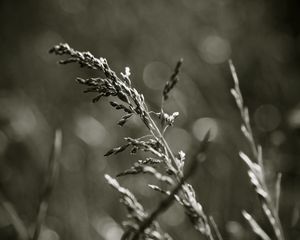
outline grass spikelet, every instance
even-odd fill
[[[175,67],[174,71],[170,78],[166,83],[163,90],[163,101],[167,100],[169,96],[168,97],[169,92],[173,89],[179,80],[179,77],[178,77],[180,69],[182,65],[183,61],[183,59],[180,59],[177,63]]]
[[[235,68],[231,60],[229,60],[229,65],[234,83],[234,87],[231,91],[240,112],[241,117],[242,121],[241,130],[245,137],[248,141],[252,151],[255,161],[251,160],[245,153],[241,152],[239,154],[242,159],[247,165],[249,169],[248,173],[251,183],[259,197],[261,204],[263,210],[268,220],[272,227],[276,237],[279,240],[285,240],[284,235],[281,223],[278,214],[278,204],[280,192],[280,177],[275,186],[276,195],[272,199],[272,197],[266,183],[264,167],[262,153],[262,149],[260,145],[257,145],[254,139],[250,122],[249,111],[244,105],[243,97],[239,86],[239,82]],[[247,212],[242,213],[251,226],[253,231],[257,234],[262,231],[262,230],[253,218]],[[260,229],[259,231],[256,229]]]
[[[252,229],[254,233],[262,239],[265,240],[271,240],[271,239],[259,225],[251,215],[245,211],[242,212],[242,213],[244,217],[248,222]]]
[[[140,224],[143,223],[148,216],[148,214],[143,207],[132,193],[127,189],[120,186],[116,179],[113,178],[108,175],[105,175],[105,178],[110,186],[111,186],[119,192],[121,196],[120,199],[121,203],[125,206],[128,212],[127,221],[123,222],[123,225],[125,229],[125,233],[123,235],[122,239],[134,239],[135,232],[138,230]],[[157,222],[153,222],[145,228],[143,232],[141,232],[141,239],[166,240],[171,240],[172,238],[167,234],[162,232],[161,228]]]

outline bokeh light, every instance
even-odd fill
[[[120,239],[122,235],[123,231],[118,225],[111,217],[107,216],[101,216],[103,217],[98,216],[94,216],[91,221],[91,223],[93,227],[98,233],[101,236],[105,239],[110,240]]]
[[[209,141],[211,141],[215,140],[219,133],[219,128],[216,120],[212,118],[204,117],[206,118],[200,118],[193,123],[193,133],[196,138],[200,141],[203,141],[204,138],[207,133],[209,132]]]
[[[107,136],[107,133],[105,127],[97,120],[94,117],[86,115],[83,115],[77,118],[76,127],[75,131],[76,131],[77,136],[81,139],[87,144],[94,147],[99,146],[104,142]]]
[[[60,238],[58,234],[53,230],[45,227],[43,227],[41,231],[41,233],[40,238],[44,240],[59,240]]]
[[[255,111],[254,115],[255,123],[260,130],[263,131],[271,131],[277,128],[279,125],[281,121],[281,115],[279,111],[275,106],[271,105],[262,105]]]
[[[185,130],[181,128],[173,127],[167,132],[166,137],[166,138],[176,153],[177,152],[181,150],[185,152],[189,150],[191,146],[191,142],[192,140],[190,134]]]
[[[224,62],[229,59],[231,52],[230,44],[227,40],[220,37],[218,36],[210,35],[206,37],[205,37],[198,47],[199,49],[200,54],[204,61],[208,63],[215,64]]]
[[[163,87],[165,83],[169,78],[171,73],[171,71],[167,65],[161,62],[151,62],[145,66],[143,73],[143,78],[145,85],[151,89],[156,90],[161,90]]]

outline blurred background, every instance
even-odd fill
[[[102,157],[106,151],[122,143],[125,136],[142,136],[145,130],[140,122],[133,120],[123,128],[116,125],[121,115],[108,106],[107,101],[91,104],[92,95],[82,93],[83,88],[74,82],[76,77],[96,77],[97,73],[74,65],[58,66],[59,57],[47,54],[50,48],[60,42],[66,42],[78,50],[89,50],[96,56],[106,57],[114,70],[119,74],[127,65],[131,68],[133,84],[144,94],[150,107],[159,111],[162,87],[171,74],[177,60],[182,57],[184,62],[180,81],[164,108],[169,112],[178,111],[180,115],[175,126],[167,132],[167,137],[174,151],[184,150],[188,158],[197,154],[201,138],[208,129],[212,131],[211,144],[207,158],[190,181],[197,192],[197,196],[207,214],[212,215],[225,239],[256,239],[240,213],[244,209],[250,212],[271,236],[272,231],[263,214],[255,193],[249,183],[246,166],[238,156],[238,151],[242,150],[249,154],[249,148],[240,131],[241,122],[237,108],[229,91],[233,84],[227,62],[231,57],[236,66],[246,104],[250,110],[251,119],[257,142],[262,143],[266,169],[272,190],[277,172],[282,172],[282,192],[280,206],[280,214],[287,239],[300,239],[299,209],[300,205],[300,67],[300,28],[299,1],[235,0],[191,0],[171,1],[88,0],[16,1],[0,0],[0,181],[2,192],[14,206],[30,232],[34,227],[40,196],[44,188],[52,139],[57,126],[63,130],[64,140],[58,180],[49,203],[49,211],[41,234],[41,239],[54,240],[63,239],[110,240],[119,239],[122,233],[121,222],[127,215],[118,200],[118,194],[105,183],[103,175],[107,173],[113,176],[132,165],[133,161],[141,156],[131,157],[127,151],[115,157]],[[193,229],[180,206],[175,205],[159,218],[161,225],[176,239],[205,239]],[[142,176],[131,176],[119,179],[122,185],[131,189],[150,212],[163,197],[148,189],[149,179]],[[13,234],[7,213],[0,207],[0,229],[1,239],[9,239]]]

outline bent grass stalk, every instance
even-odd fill
[[[174,200],[183,206],[188,217],[196,229],[210,240],[214,239],[210,224],[206,215],[203,210],[201,205],[196,199],[196,195],[194,190],[190,184],[186,183],[186,179],[190,176],[193,171],[188,171],[184,175],[185,153],[181,151],[176,154],[174,154],[164,137],[164,133],[168,127],[173,125],[178,113],[168,114],[163,111],[163,104],[168,98],[169,93],[179,80],[178,75],[182,63],[182,59],[178,62],[173,73],[163,89],[161,112],[156,112],[150,111],[147,106],[143,95],[136,90],[132,85],[130,78],[130,70],[127,66],[124,73],[122,73],[120,78],[109,66],[106,59],[94,57],[90,52],[81,52],[73,49],[67,44],[59,44],[50,49],[50,53],[58,55],[66,55],[67,59],[59,61],[60,64],[77,63],[82,67],[85,67],[102,72],[105,77],[89,78],[87,79],[77,78],[77,81],[87,87],[85,92],[91,92],[97,95],[93,98],[93,102],[97,102],[103,97],[113,97],[120,102],[110,101],[111,106],[126,113],[117,124],[123,127],[129,119],[134,115],[138,116],[148,130],[149,134],[136,139],[128,137],[124,139],[126,142],[123,146],[116,147],[108,151],[105,156],[116,154],[130,148],[133,155],[139,151],[148,152],[150,157],[138,161],[129,169],[117,175],[122,176],[132,174],[150,174],[156,178],[158,182],[162,182],[168,185],[167,190],[155,185],[149,185],[149,187],[167,196],[150,215],[144,210],[140,204],[129,190],[121,187],[116,180],[106,175],[107,182],[116,189],[121,195],[121,200],[129,212],[128,221],[123,224],[125,230],[122,239],[171,239],[168,235],[163,233],[155,219],[162,213],[172,204]],[[165,166],[165,172],[159,173],[155,166],[159,164]],[[198,160],[193,160],[191,165],[195,167]],[[207,136],[201,144],[206,146]],[[205,149],[202,149],[204,155]]]

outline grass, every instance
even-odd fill
[[[40,198],[40,202],[39,206],[37,210],[37,214],[35,222],[35,225],[33,229],[33,235],[26,226],[22,219],[19,215],[12,203],[10,202],[1,189],[0,194],[0,203],[10,218],[12,224],[17,234],[19,240],[38,240],[40,236],[41,228],[44,222],[47,215],[48,207],[49,203],[49,199],[53,191],[58,173],[59,159],[61,154],[62,144],[62,134],[61,130],[56,130],[55,133],[48,164],[48,175],[46,176],[44,189]]]
[[[144,124],[144,127],[148,130],[148,134],[135,139],[128,137],[124,139],[126,143],[124,145],[116,147],[108,151],[105,156],[119,153],[127,149],[131,149],[131,153],[134,154],[140,151],[149,152],[149,157],[143,160],[137,162],[129,169],[117,175],[120,176],[142,174],[150,174],[167,187],[163,188],[156,185],[150,185],[149,187],[166,195],[165,200],[158,204],[157,209],[150,214],[146,212],[136,200],[132,193],[128,190],[121,187],[116,181],[108,175],[106,175],[107,182],[120,192],[122,201],[125,205],[129,213],[129,218],[124,226],[125,231],[123,239],[171,239],[169,235],[161,233],[155,237],[150,234],[157,231],[159,225],[155,221],[158,216],[163,212],[175,201],[182,205],[194,228],[209,239],[215,239],[209,219],[196,197],[195,191],[191,185],[186,182],[187,178],[196,170],[198,160],[193,158],[191,167],[185,171],[185,152],[174,153],[165,139],[164,135],[168,128],[172,126],[179,114],[177,112],[170,114],[166,113],[163,108],[163,104],[168,98],[168,94],[175,86],[179,79],[178,75],[182,64],[182,59],[177,62],[174,72],[170,77],[165,86],[162,92],[162,104],[160,112],[152,112],[147,105],[143,95],[136,90],[133,86],[130,77],[130,69],[126,68],[125,73],[121,73],[120,77],[111,69],[106,59],[94,57],[91,53],[77,51],[73,49],[67,44],[60,44],[51,48],[50,53],[67,56],[66,60],[61,60],[60,64],[78,63],[82,67],[86,67],[100,71],[104,74],[105,78],[91,78],[87,79],[77,78],[78,82],[86,87],[85,92],[91,92],[95,94],[92,102],[96,102],[105,97],[113,97],[117,101],[110,101],[111,106],[118,110],[124,111],[125,115],[119,120],[118,125],[124,126],[131,116],[137,115]],[[202,149],[199,151],[205,154],[209,132],[203,140]],[[159,172],[156,166],[161,164],[164,168],[164,172]]]
[[[268,188],[266,182],[266,175],[263,162],[263,156],[262,147],[256,144],[253,136],[253,132],[251,127],[249,113],[248,109],[244,105],[244,101],[242,96],[236,71],[234,65],[230,59],[229,65],[232,75],[234,82],[234,87],[231,91],[240,112],[242,121],[241,130],[245,137],[247,139],[252,150],[252,155],[255,160],[251,160],[245,153],[241,152],[239,154],[241,158],[247,165],[249,169],[248,174],[251,182],[260,200],[261,205],[264,212],[266,216],[274,231],[275,235],[278,240],[285,240],[284,235],[281,223],[279,217],[279,204],[280,190],[281,174],[278,174],[277,181],[274,186],[276,195],[272,198],[271,192]],[[260,237],[265,240],[271,239],[259,225],[250,214],[243,210],[243,215],[250,225],[255,233]]]
[[[134,88],[130,76],[130,70],[127,66],[124,72],[118,76],[110,67],[106,59],[94,57],[91,53],[74,50],[67,44],[60,44],[53,47],[49,52],[58,55],[65,55],[66,59],[59,61],[60,64],[78,63],[82,67],[86,67],[100,72],[99,77],[85,79],[77,77],[77,82],[85,86],[85,92],[94,94],[93,103],[103,98],[110,98],[109,103],[115,110],[125,112],[117,124],[123,128],[132,116],[138,116],[148,133],[138,138],[126,137],[123,145],[112,148],[104,155],[107,157],[128,150],[133,154],[140,152],[145,152],[149,155],[144,159],[139,160],[130,167],[117,175],[115,178],[105,173],[106,182],[119,193],[121,202],[127,210],[127,217],[123,224],[124,232],[121,239],[135,240],[142,239],[171,240],[171,236],[163,230],[159,223],[159,217],[175,202],[183,207],[185,213],[196,231],[209,240],[224,240],[213,217],[206,212],[197,198],[193,186],[188,183],[188,179],[196,172],[199,166],[199,159],[189,159],[184,151],[173,152],[165,138],[166,131],[175,124],[176,118],[180,116],[178,112],[168,113],[164,111],[164,103],[169,99],[169,94],[179,81],[180,72],[183,62],[182,58],[178,61],[173,71],[162,90],[162,98],[160,112],[155,112],[149,109],[143,94]],[[277,180],[273,185],[274,191],[266,184],[267,180],[263,162],[263,155],[262,148],[254,139],[248,110],[244,103],[235,67],[230,59],[229,64],[235,86],[231,90],[241,116],[242,123],[241,130],[251,149],[250,155],[240,151],[239,155],[248,168],[248,175],[251,183],[260,201],[260,205],[273,231],[273,235],[268,234],[257,222],[254,216],[242,209],[241,213],[249,224],[254,234],[264,240],[276,239],[281,240],[285,239],[279,216],[279,207],[281,174],[278,175]],[[35,227],[32,233],[28,230],[12,204],[8,201],[4,194],[0,192],[0,198],[2,206],[6,211],[20,239],[25,240],[39,240],[41,228],[47,215],[49,199],[54,187],[58,169],[59,158],[62,146],[62,133],[58,130],[55,134],[53,145],[49,160],[49,173],[45,182],[45,188],[41,196],[36,219]],[[152,190],[161,193],[163,197],[154,210],[149,213],[130,190],[121,186],[116,178],[133,176],[148,174],[156,179],[157,185],[147,185]],[[209,143],[209,132],[207,132],[198,151],[205,157]],[[273,197],[272,192],[276,192]]]
[[[138,116],[149,133],[136,139],[126,136],[124,145],[113,148],[104,155],[108,156],[130,149],[131,154],[135,154],[140,151],[147,152],[149,157],[138,161],[130,168],[117,175],[117,177],[140,174],[148,174],[156,178],[160,186],[156,185],[149,185],[150,188],[167,196],[157,204],[157,208],[149,214],[132,193],[127,189],[120,186],[117,180],[109,175],[105,175],[107,182],[120,193],[120,199],[128,211],[128,216],[123,225],[125,230],[122,239],[172,239],[169,235],[162,230],[157,221],[160,215],[165,211],[175,202],[179,203],[184,209],[191,223],[198,232],[210,240],[222,238],[214,219],[206,213],[200,203],[192,186],[186,180],[195,172],[198,166],[198,159],[186,159],[186,153],[181,151],[177,153],[172,151],[164,136],[169,127],[173,126],[179,113],[165,113],[164,108],[164,102],[168,100],[169,93],[175,86],[179,80],[180,69],[183,61],[179,60],[174,69],[162,92],[162,99],[160,112],[153,112],[147,105],[143,95],[135,89],[130,78],[130,69],[126,68],[124,73],[119,76],[111,69],[106,59],[94,57],[91,53],[74,50],[67,44],[60,44],[53,47],[49,52],[59,55],[65,55],[66,59],[59,61],[60,64],[78,63],[82,67],[86,67],[103,73],[104,77],[83,79],[78,77],[78,82],[86,87],[85,92],[90,92],[94,94],[93,103],[104,97],[112,97],[115,101],[110,101],[110,105],[118,111],[122,111],[126,114],[119,120],[118,125],[123,126],[134,115]],[[234,65],[230,59],[229,64],[234,82],[234,87],[231,91],[240,112],[242,122],[241,129],[252,150],[251,156],[253,160],[243,152],[238,153],[248,167],[248,174],[251,182],[259,198],[263,210],[274,232],[276,239],[285,240],[278,212],[281,174],[278,178],[277,183],[273,185],[276,189],[276,195],[271,197],[271,192],[266,184],[266,176],[263,163],[262,147],[256,144],[253,135],[248,110],[244,103]],[[243,210],[242,214],[248,222],[254,233],[264,240],[275,239],[268,235],[249,213]],[[209,131],[202,141],[200,152],[205,156],[208,145]],[[190,162],[189,166],[185,166],[186,161]]]

